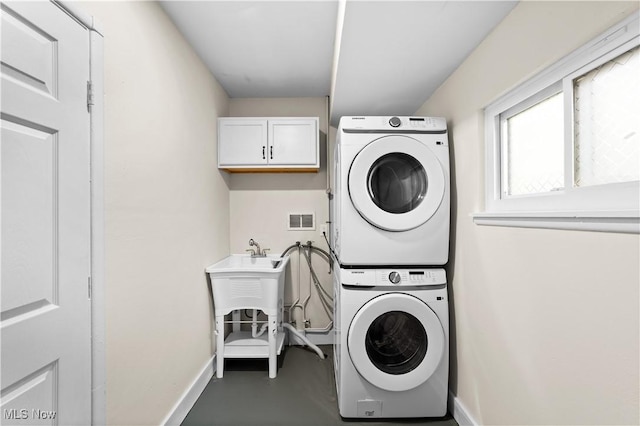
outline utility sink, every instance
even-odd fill
[[[281,324],[283,318],[285,269],[289,261],[289,256],[270,255],[257,257],[246,254],[233,254],[206,268],[211,280],[217,335],[216,340],[217,374],[219,378],[223,377],[224,358],[269,358],[269,378],[276,378],[276,358],[284,345],[284,331]],[[268,317],[268,329],[266,333],[254,336],[254,332],[257,328],[257,314],[253,318],[252,332],[241,331],[239,322],[240,316],[233,320],[233,330],[226,339],[224,331],[225,315],[235,311],[234,316],[242,309],[262,310]]]
[[[206,268],[206,272],[211,274],[212,278],[219,274],[240,273],[264,273],[277,274],[282,272],[289,260],[288,254],[284,258],[276,255],[268,255],[264,257],[254,257],[248,254],[233,254]]]
[[[259,309],[275,315],[279,304],[283,300],[284,278],[284,271],[289,261],[289,256],[282,257],[275,255],[268,255],[264,257],[253,257],[248,254],[233,254],[206,268],[211,279],[215,309],[226,314],[235,309]]]

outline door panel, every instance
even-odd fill
[[[219,121],[218,153],[220,166],[253,165],[267,165],[267,119],[261,119],[251,120],[245,119],[221,118]]]
[[[296,119],[292,120],[282,119],[269,119],[269,164],[274,165],[314,165],[317,161],[317,137],[318,131],[316,127],[316,120],[310,119]]]
[[[10,76],[26,85],[55,97],[55,85],[53,84],[56,80],[54,73],[57,68],[56,41],[40,29],[18,14],[7,11],[2,16],[2,73]]]
[[[1,58],[2,98],[0,128],[2,138],[0,150],[2,301],[0,305],[0,332],[2,341],[1,398],[2,418],[6,421],[18,421],[22,424],[91,424],[91,324],[88,285],[90,274],[90,119],[86,103],[86,90],[89,77],[89,33],[52,2],[1,2]]]
[[[56,225],[53,217],[56,183],[54,179],[55,157],[56,149],[54,140],[55,135],[8,121],[1,120],[2,156],[6,160],[2,162],[2,202],[10,207],[3,210],[2,220],[3,241],[2,272],[3,288],[1,306],[3,320],[7,320],[57,302],[56,279],[53,268],[57,263],[54,247],[58,245],[54,230]],[[31,283],[28,287],[20,284],[25,281]]]
[[[55,420],[57,416],[58,405],[55,400],[56,392],[58,385],[58,365],[56,361],[33,373],[14,384],[3,390],[3,396],[7,401],[3,406],[2,419],[11,425],[12,420],[20,420],[20,424],[56,424]]]

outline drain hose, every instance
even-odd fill
[[[301,333],[294,327],[291,324],[284,322],[282,324],[284,328],[288,329],[288,330],[302,340],[305,344],[315,351],[321,359],[325,359],[325,354],[314,344],[310,342],[308,338],[303,334]]]

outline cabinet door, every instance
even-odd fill
[[[309,118],[311,119],[269,119],[268,127],[269,133],[269,140],[268,161],[270,165],[318,166],[319,151],[318,142],[318,124],[317,119]]]
[[[238,166],[267,165],[267,119],[242,119],[220,118],[218,132],[218,166]]]

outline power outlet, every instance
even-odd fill
[[[325,224],[323,224],[319,226],[320,232],[320,236],[322,236],[326,234],[327,238],[329,238],[327,225]]]

